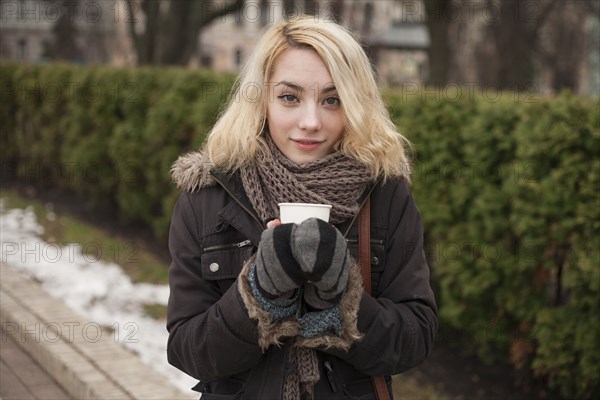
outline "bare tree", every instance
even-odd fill
[[[462,84],[476,80],[481,87],[492,85],[499,90],[527,90],[534,83],[544,80],[544,85],[558,91],[565,88],[577,89],[581,69],[585,59],[585,44],[589,39],[589,33],[585,31],[586,19],[600,17],[600,1],[591,0],[423,0],[431,40],[430,51],[430,84],[443,85],[452,82]]]
[[[139,65],[185,65],[197,51],[199,31],[216,19],[243,8],[244,0],[237,0],[226,2],[175,0],[127,0],[127,5],[129,16],[129,33],[135,45]],[[143,26],[140,30],[136,25],[143,21]],[[139,17],[139,11],[143,12],[143,19]]]
[[[72,61],[83,61],[83,52],[76,40],[79,34],[73,15],[78,15],[73,7],[77,7],[77,3],[62,1],[55,2],[51,0],[51,3],[55,3],[60,11],[59,18],[52,28],[53,39],[44,50],[44,56],[57,60]],[[69,11],[66,8],[71,7]]]
[[[493,83],[501,90],[505,89],[522,90],[534,80],[534,58],[539,40],[539,35],[551,12],[560,0],[505,0],[501,0],[498,14],[488,25],[483,39],[494,47],[494,56],[490,58],[479,57],[478,73],[481,84]],[[488,0],[490,4],[494,0]]]
[[[451,0],[424,0],[426,15],[426,23],[429,31],[430,37],[429,59],[430,71],[428,83],[434,85],[446,85],[448,78],[448,73],[451,55],[448,40],[448,33],[450,24],[450,20],[448,16],[450,12]]]
[[[477,70],[481,82],[495,84],[500,89],[522,90],[538,80],[544,75],[551,77],[547,85],[555,91],[566,89],[576,90],[582,65],[584,61],[586,37],[585,24],[587,18],[600,15],[600,3],[592,0],[500,0],[500,17],[493,20],[487,27],[482,43],[491,43],[494,48],[492,57],[477,57]]]
[[[547,69],[550,76],[549,86],[556,91],[566,89],[577,90],[580,68],[585,61],[586,47],[587,43],[586,36],[586,21],[591,9],[586,6],[585,2],[563,1],[556,6],[545,27],[540,33],[541,37],[536,52],[538,63],[542,65]]]

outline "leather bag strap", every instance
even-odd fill
[[[371,277],[370,246],[370,195],[359,212],[359,230],[358,234],[359,252],[359,264],[361,268],[361,272],[363,281],[363,288],[366,293],[371,294],[372,289],[371,286]]]
[[[387,386],[383,375],[380,375],[376,376],[372,376],[372,381],[375,391],[376,399],[379,400],[390,400],[390,399]]]
[[[359,264],[361,268],[361,273],[363,280],[363,286],[366,293],[371,294],[372,289],[371,284],[370,236],[370,195],[359,212]],[[381,376],[372,376],[372,381],[376,397],[377,400],[389,400],[390,398],[384,376],[380,375]]]

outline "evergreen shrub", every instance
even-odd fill
[[[600,234],[599,196],[600,186],[600,101],[564,93],[555,97],[519,98],[519,94],[501,93],[493,99],[472,93],[451,98],[442,94],[384,91],[394,123],[413,144],[415,166],[411,187],[424,220],[427,257],[432,267],[441,324],[438,340],[448,340],[444,332],[460,332],[459,345],[487,361],[504,360],[559,389],[567,398],[591,398],[600,396]],[[169,167],[180,154],[200,147],[232,89],[233,76],[179,69],[122,69],[57,65],[0,65],[2,96],[0,127],[3,178],[14,174],[19,179],[36,185],[71,190],[85,197],[90,206],[113,206],[124,220],[144,223],[160,238],[166,239],[172,208],[179,193],[170,180]]]

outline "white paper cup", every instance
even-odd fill
[[[311,218],[318,218],[327,222],[329,222],[329,217],[332,206],[323,204],[295,203],[279,203],[281,223],[294,223],[299,224],[305,220]]]

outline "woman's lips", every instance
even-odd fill
[[[321,141],[313,140],[295,139],[291,139],[294,144],[299,148],[303,150],[312,150],[316,148],[322,143]]]

